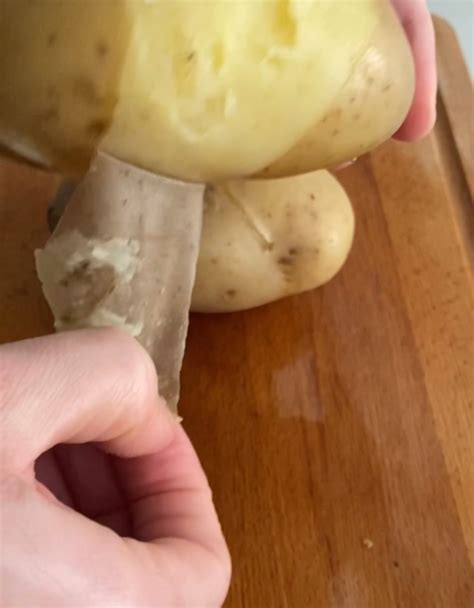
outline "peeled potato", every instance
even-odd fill
[[[14,0],[0,5],[0,145],[41,164],[73,172],[83,172],[98,145],[114,156],[153,171],[186,180],[217,181],[262,173],[267,177],[289,175],[310,171],[364,152],[392,134],[403,121],[413,95],[413,67],[408,44],[389,0],[325,0],[178,2],[136,0],[51,2],[47,0]]]
[[[382,1],[379,8],[379,18],[364,52],[355,65],[351,76],[333,100],[331,107],[286,154],[262,171],[261,176],[270,178],[303,173],[319,168],[331,166],[350,160],[376,147],[392,136],[398,129],[407,115],[414,94],[414,76],[412,56],[400,24],[390,3]]]
[[[13,0],[0,3],[0,144],[32,160],[68,171],[84,171],[97,145],[115,157],[152,171],[190,181],[215,181],[255,174],[287,152],[329,108],[334,98],[350,77],[357,58],[363,55],[379,17],[380,3],[389,0],[296,0],[187,2],[160,0],[137,0],[89,1]]]
[[[312,289],[330,280],[342,266],[350,250],[354,231],[354,216],[350,202],[345,192],[334,177],[326,171],[319,171],[302,176],[278,180],[236,181],[208,187],[206,192],[203,230],[195,284],[192,300],[192,310],[200,312],[228,312],[252,308],[291,295]]]

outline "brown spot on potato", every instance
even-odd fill
[[[232,298],[236,296],[237,292],[235,289],[227,289],[225,293],[228,297]]]
[[[283,256],[278,259],[277,263],[283,266],[291,266],[294,262],[294,261],[291,257],[285,256]]]
[[[350,97],[350,104],[351,104],[355,103],[356,99],[357,99],[355,95],[354,95]]]
[[[387,83],[382,89],[382,92],[385,93],[389,92],[390,91],[392,87],[391,83]]]
[[[54,31],[50,33],[49,34],[47,38],[47,44],[48,48],[50,48],[54,47],[57,41],[58,37],[57,32],[54,32]]]
[[[312,193],[310,193],[309,197],[313,202],[316,198],[315,195]]]
[[[292,247],[288,249],[288,254],[291,256],[295,256],[299,253],[299,249],[296,247]]]
[[[104,132],[108,125],[108,121],[107,121],[103,119],[96,119],[92,121],[87,125],[87,131],[94,136],[99,136]]]
[[[104,41],[100,40],[96,43],[95,47],[95,51],[98,57],[102,59],[106,57],[109,51],[109,47],[108,46]]]
[[[193,61],[195,57],[195,52],[190,52],[186,57],[186,61],[189,63]]]
[[[81,101],[86,103],[89,105],[98,105],[101,101],[99,93],[97,89],[96,84],[92,79],[86,76],[79,76],[74,82],[72,87],[72,91],[73,95]]]
[[[331,134],[331,136],[335,137],[339,135],[340,134],[340,130],[338,129],[334,129]]]
[[[49,123],[57,121],[59,118],[59,109],[56,107],[51,107],[46,109],[38,115],[38,119],[42,122]]]
[[[211,264],[216,265],[218,264],[218,258],[214,257],[212,258],[211,259]]]

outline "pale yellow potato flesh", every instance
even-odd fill
[[[210,187],[206,190],[204,219],[197,273],[192,299],[192,310],[199,312],[228,312],[248,309],[317,287],[330,280],[344,264],[351,247],[354,231],[354,216],[350,202],[343,188],[328,171],[318,171],[301,176],[277,180],[241,180]]]
[[[277,0],[151,1],[141,0],[87,1],[16,0],[0,4],[0,145],[32,160],[69,172],[83,172],[97,146],[118,158],[155,172],[186,180],[213,181],[255,174],[285,155],[310,129],[327,115],[369,47],[389,0]]]
[[[381,3],[379,21],[368,43],[365,51],[357,63],[349,79],[332,102],[330,111],[324,114],[292,149],[264,170],[259,176],[271,178],[299,174],[351,160],[373,149],[388,139],[398,130],[408,113],[414,95],[414,73],[412,55],[399,22],[390,3]]]

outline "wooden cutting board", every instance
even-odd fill
[[[323,289],[242,314],[193,317],[184,369],[181,413],[210,479],[221,520],[233,554],[234,572],[227,608],[473,608],[474,602],[474,319],[472,268],[474,249],[473,87],[453,32],[444,22],[437,21],[440,83],[439,118],[434,134],[418,145],[391,142],[339,175],[352,199],[358,224],[354,247],[348,263],[338,277]],[[0,165],[0,343],[51,332],[51,320],[35,275],[32,251],[47,239],[46,211],[58,178],[6,161]]]

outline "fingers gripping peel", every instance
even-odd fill
[[[173,408],[177,404],[179,392],[179,376],[187,331],[189,311],[201,230],[203,195],[204,187],[168,179],[132,167],[100,153],[87,175],[77,188],[54,232],[44,249],[36,252],[37,267],[44,291],[54,315],[57,328],[61,330],[83,327],[119,326],[136,337],[151,355],[158,372],[161,394]]]

